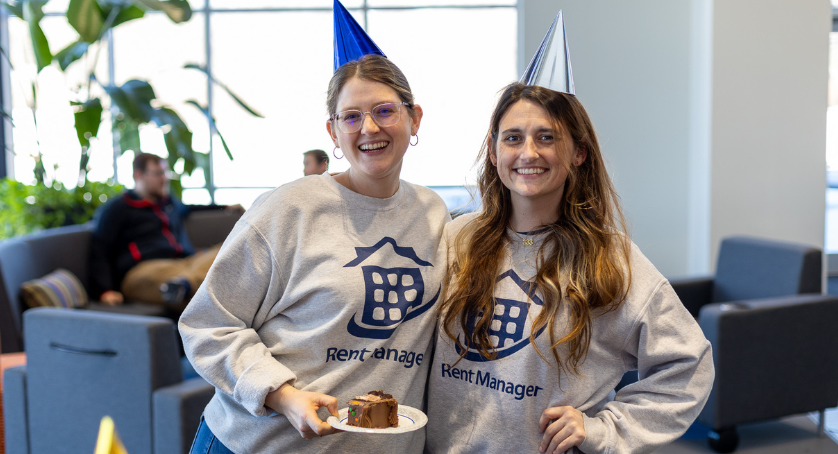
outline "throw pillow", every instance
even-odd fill
[[[28,281],[21,285],[21,296],[28,307],[47,307],[80,308],[86,306],[88,302],[88,296],[82,284],[74,274],[65,269],[59,269],[41,278]]]

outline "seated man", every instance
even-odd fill
[[[200,209],[221,209],[225,206],[186,206],[168,194],[167,162],[159,156],[140,152],[133,161],[133,177],[136,189],[126,191],[121,197],[113,199],[99,209],[95,218],[96,225],[91,241],[91,290],[104,304],[117,305],[128,299],[158,304],[168,304],[181,309],[204,279],[221,245],[200,252],[195,251],[186,234],[184,220],[190,211]]]

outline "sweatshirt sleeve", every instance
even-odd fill
[[[711,347],[698,325],[682,304],[668,282],[663,281],[653,293],[635,322],[623,350],[624,360],[631,366],[636,366],[640,380],[623,388],[616,394],[615,399],[604,406],[594,416],[584,415],[586,439],[578,448],[586,454],[612,454],[650,452],[682,435],[695,420],[708,399],[714,378]]]
[[[292,371],[276,360],[258,335],[256,321],[263,320],[282,294],[279,267],[269,243],[259,231],[244,220],[240,220],[223,245],[205,280],[179,320],[179,328],[187,356],[197,372],[220,392],[232,398],[254,416],[267,416],[273,411],[265,407],[265,396],[287,382],[292,384],[297,378]]]

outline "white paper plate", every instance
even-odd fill
[[[348,432],[352,432],[376,434],[396,434],[409,432],[417,430],[425,426],[428,420],[427,416],[422,411],[409,406],[399,404],[397,413],[399,418],[399,426],[381,429],[365,428],[345,424],[348,418],[348,407],[339,410],[339,417],[329,416],[326,422],[335,428]]]

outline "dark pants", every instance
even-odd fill
[[[206,424],[202,415],[200,425],[190,450],[190,454],[235,454],[231,451],[218,440]]]

